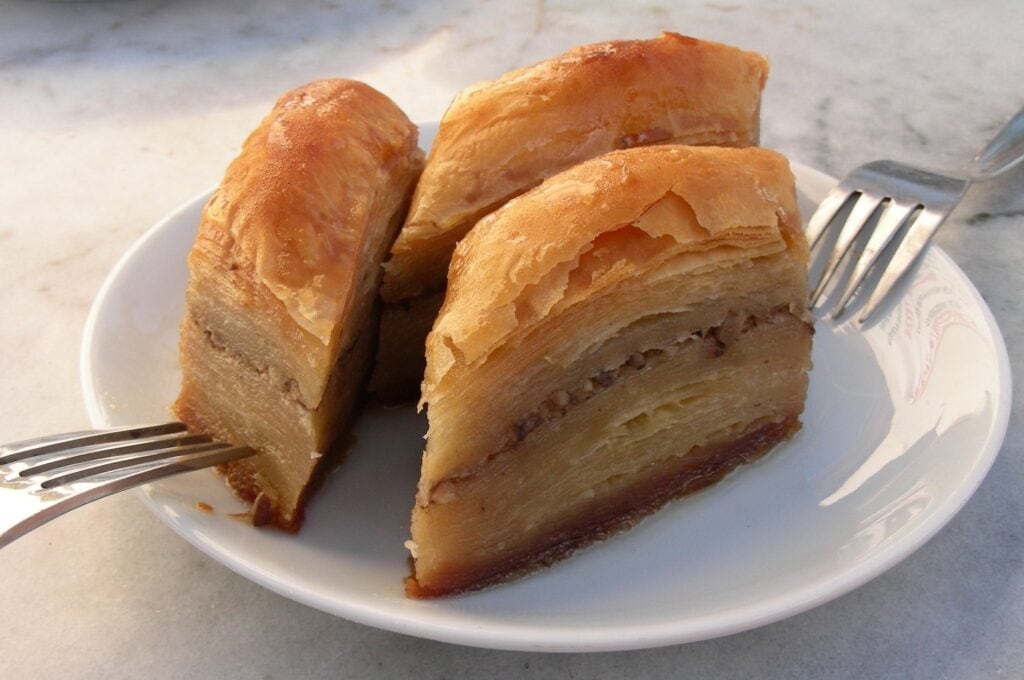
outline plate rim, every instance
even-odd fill
[[[839,597],[876,578],[921,548],[955,517],[980,486],[998,455],[1007,431],[1012,401],[1012,377],[1005,340],[989,307],[966,273],[935,243],[928,250],[949,265],[962,282],[981,315],[995,351],[998,397],[984,443],[979,448],[977,462],[939,509],[892,546],[829,578],[739,607],[694,618],[669,618],[653,623],[632,624],[624,628],[584,628],[562,625],[548,626],[502,625],[489,621],[484,625],[471,626],[398,615],[352,602],[343,602],[319,597],[309,589],[276,579],[177,525],[142,488],[135,491],[149,510],[174,531],[202,553],[243,577],[289,599],[360,624],[409,635],[468,646],[506,650],[564,652],[617,651],[658,647],[714,638],[753,629],[807,611]],[[214,188],[204,190],[178,206],[136,239],[109,271],[94,298],[85,321],[79,355],[81,387],[88,417],[94,428],[109,427],[100,404],[92,362],[93,342],[105,303],[134,257],[161,231],[208,199]],[[795,160],[789,160],[796,177],[807,176],[823,184],[835,185],[835,178]]]

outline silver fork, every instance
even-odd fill
[[[852,206],[811,295],[811,306],[815,307],[861,232],[877,215],[877,221],[842,293],[832,307],[830,315],[835,320],[841,316],[859,289],[869,294],[868,301],[861,309],[858,322],[864,323],[918,258],[936,232],[960,201],[972,182],[990,179],[1008,170],[1024,159],[1024,109],[1021,109],[1000,131],[966,169],[966,178],[949,176],[886,160],[871,162],[857,168],[846,177],[826,196],[809,221],[806,231],[809,244],[814,247],[846,205]],[[862,286],[885,249],[902,230],[903,235],[872,290]]]
[[[188,433],[181,422],[157,425],[66,434],[19,442],[0,446],[0,547],[67,512],[92,501],[132,487],[172,475],[199,469],[246,457],[255,453],[250,448],[212,441],[208,435]]]

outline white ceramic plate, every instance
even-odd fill
[[[249,527],[226,516],[243,509],[212,471],[199,471],[145,487],[141,496],[154,513],[203,552],[247,578],[296,601],[372,626],[465,645],[524,650],[576,651],[642,648],[716,637],[776,621],[842,595],[888,569],[927,541],[959,510],[980,483],[998,451],[1006,429],[1011,391],[1006,350],[990,312],[966,277],[943,252],[933,246],[898,304],[870,329],[819,322],[814,343],[814,366],[803,431],[762,461],[742,469],[713,488],[669,505],[630,531],[589,548],[557,566],[511,584],[444,600],[418,601],[403,597],[408,521],[417,478],[424,423],[411,409],[368,411],[358,425],[356,447],[310,505],[304,530],[297,536]],[[121,259],[98,294],[87,323],[82,350],[83,389],[91,421],[99,427],[167,420],[179,379],[175,347],[186,279],[186,258],[206,195],[193,199],[148,232]],[[805,216],[835,182],[818,172],[795,165]],[[198,500],[214,506],[213,514],[197,510]]]

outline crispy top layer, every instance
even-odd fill
[[[422,155],[417,146],[417,129],[390,99],[363,83],[340,79],[316,81],[283,94],[271,112],[245,141],[240,155],[229,166],[222,182],[204,209],[197,239],[189,260],[192,275],[223,275],[229,271],[266,287],[283,304],[294,323],[327,346],[337,336],[339,323],[359,292],[360,257],[371,221],[380,217],[371,215],[381,193],[405,189],[389,181],[399,165],[418,164]]]
[[[448,259],[455,244],[482,215],[555,173],[611,150],[661,143],[745,146],[757,143],[760,94],[768,74],[767,60],[758,54],[667,32],[656,39],[607,42],[576,47],[562,55],[464,90],[445,113],[405,224],[387,264],[382,296],[391,302],[444,289]]]
[[[685,271],[705,271],[724,258],[755,257],[788,250],[799,261],[806,261],[807,249],[797,210],[794,180],[785,157],[762,148],[734,149],[707,147],[657,146],[612,152],[565,171],[482,219],[458,246],[450,263],[447,298],[427,342],[427,366],[422,401],[432,404],[446,392],[442,382],[452,369],[471,370],[503,345],[544,323],[550,314],[637,276],[651,276],[671,258],[687,257]]]

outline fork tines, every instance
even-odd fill
[[[0,446],[0,530],[0,547],[53,518],[91,501],[131,487],[171,475],[211,466],[252,455],[252,449],[214,441],[207,435],[189,433],[181,422],[158,425],[64,435]]]
[[[0,465],[52,453],[64,452],[74,448],[81,448],[91,445],[136,440],[186,431],[186,425],[177,422],[150,426],[117,428],[108,430],[71,433],[41,438],[0,446]]]
[[[806,233],[810,247],[814,247],[845,208],[850,208],[811,295],[811,307],[816,305],[866,226],[874,225],[841,293],[837,298],[830,313],[833,319],[840,317],[855,294],[862,290],[869,295],[861,310],[858,320],[863,323],[911,266],[961,197],[967,186],[967,181],[933,173],[890,161],[876,161],[857,168],[831,191],[808,222]],[[872,289],[864,284],[885,250],[902,232],[891,257]]]

